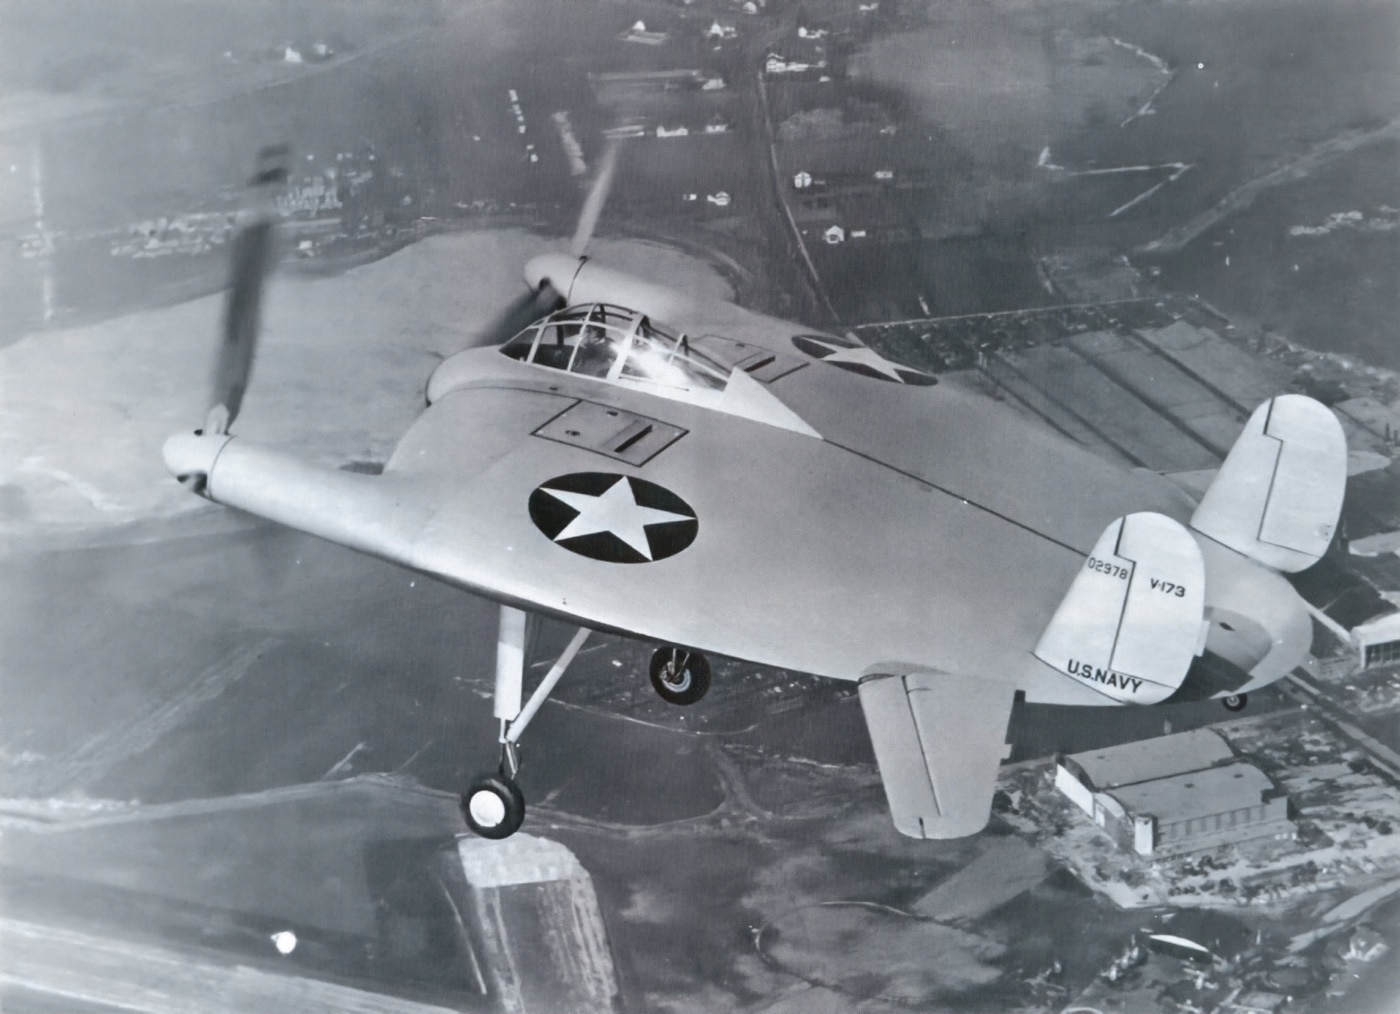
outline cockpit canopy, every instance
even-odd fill
[[[596,303],[565,308],[529,326],[500,348],[510,358],[544,367],[617,382],[638,382],[688,390],[723,390],[731,369],[692,345],[685,334],[678,335],[653,324],[645,314],[610,304]]]

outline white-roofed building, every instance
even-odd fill
[[[1202,729],[1057,758],[1056,787],[1125,847],[1144,855],[1190,851],[1263,837],[1291,834],[1286,795],[1256,766],[1236,758],[1228,743],[1212,730]]]
[[[1353,628],[1350,632],[1359,653],[1362,668],[1400,663],[1400,612],[1392,612],[1370,620]]]

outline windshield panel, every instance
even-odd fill
[[[725,364],[700,350],[692,348],[686,336],[673,333],[652,323],[644,314],[607,304],[592,304],[564,309],[533,325],[502,346],[501,351],[509,357],[539,366],[604,379],[646,383],[675,388],[721,390],[726,386],[730,370]]]
[[[727,375],[687,354],[687,343],[682,339],[671,339],[654,334],[643,335],[639,332],[635,337],[621,374],[624,378],[642,380],[666,386],[688,388],[722,389],[727,383]]]
[[[711,358],[691,348],[686,335],[676,335],[656,325],[643,315],[639,321],[621,376],[629,379],[642,380],[666,386],[685,388],[722,389],[727,383],[729,371]]]
[[[507,342],[501,348],[501,352],[510,358],[521,361],[528,361],[539,329],[539,324],[532,324]]]

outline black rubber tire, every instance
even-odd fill
[[[498,772],[478,776],[460,798],[460,808],[464,819],[470,829],[479,836],[490,839],[504,839],[515,833],[520,828],[525,816],[525,800],[516,782]]]
[[[1238,712],[1242,711],[1247,707],[1248,701],[1248,694],[1240,693],[1242,694],[1232,694],[1221,698],[1221,702],[1225,709],[1232,712]]]
[[[657,694],[669,703],[684,706],[694,704],[704,697],[711,685],[711,667],[703,654],[683,648],[662,647],[653,654],[650,666],[650,680]]]

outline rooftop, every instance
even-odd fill
[[[1400,639],[1400,611],[1384,614],[1352,628],[1352,635],[1360,645],[1378,644]]]
[[[587,875],[575,856],[565,845],[522,832],[504,841],[494,841],[468,836],[461,836],[457,842],[458,854],[468,881],[476,889],[493,888],[576,879]]]
[[[1175,734],[1072,755],[1067,758],[1079,765],[1089,779],[1093,788],[1103,791],[1142,782],[1200,770],[1233,758],[1234,754],[1222,737],[1210,729],[1203,728]]]
[[[1242,762],[1161,778],[1115,789],[1109,794],[1133,814],[1150,814],[1167,823],[1258,805],[1264,792],[1274,787],[1270,779],[1251,763]]]

